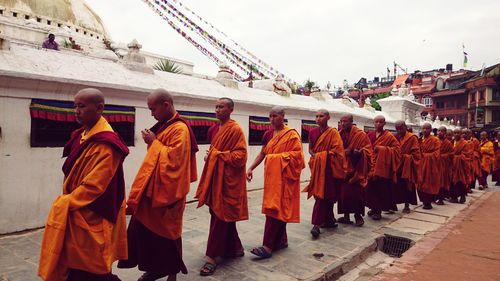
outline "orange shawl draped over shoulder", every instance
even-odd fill
[[[441,186],[441,167],[439,166],[440,160],[440,151],[441,143],[437,137],[433,136],[428,136],[430,137],[422,138],[421,146],[422,158],[420,172],[420,179],[418,187],[419,190],[428,194],[438,194]]]
[[[248,219],[247,195],[245,169],[247,157],[247,147],[244,134],[240,126],[233,120],[231,120],[219,129],[214,138],[207,157],[197,191],[196,196],[199,200],[198,207],[205,205],[209,206],[219,219],[228,222],[244,220]]]
[[[314,155],[309,159],[309,165],[311,172],[310,182],[303,191],[308,193],[308,198],[314,196],[315,198],[324,199],[325,189],[325,184],[327,161],[329,161],[332,177],[338,179],[344,179],[346,175],[347,166],[343,144],[338,131],[334,128],[328,128],[322,133],[312,148]]]
[[[97,274],[105,274],[110,272],[114,261],[127,258],[125,206],[124,194],[121,199],[114,195],[109,198],[108,202],[103,202],[109,208],[104,211],[117,207],[117,212],[113,222],[105,218],[95,211],[100,210],[90,206],[106,194],[112,183],[115,176],[120,173],[120,192],[124,193],[123,175],[121,166],[126,155],[114,148],[108,142],[98,141],[92,141],[92,138],[104,132],[115,134],[107,121],[102,116],[95,126],[84,135],[74,135],[81,144],[86,146],[77,158],[65,178],[63,186],[63,194],[54,201],[48,217],[42,241],[38,275],[44,280],[53,281],[66,281],[69,267]],[[123,143],[123,151],[129,152]],[[114,200],[116,205],[109,204]]]
[[[302,145],[299,134],[294,129],[286,127],[272,138],[264,147],[263,152],[266,156],[264,167],[264,193],[263,198],[262,213],[266,215],[277,219],[284,222],[289,222],[296,223],[300,222],[300,177],[301,171],[305,166],[302,149]]]
[[[378,177],[382,178],[391,179],[395,182],[397,181],[397,171],[399,167],[401,159],[401,150],[399,141],[395,138],[393,134],[388,131],[383,131],[376,139],[373,145],[374,149],[374,154],[373,159],[374,165],[371,174],[372,177]]]
[[[414,133],[407,132],[401,141],[401,154],[402,156],[398,174],[400,175],[401,179],[405,179],[409,184],[417,186],[419,169],[421,158],[422,158],[420,148],[418,137],[413,134]]]
[[[455,142],[454,145],[453,158],[452,181],[455,184],[460,182],[466,185],[469,181],[470,169],[471,154],[470,147],[467,141],[463,139]]]
[[[441,140],[440,157],[440,167],[442,167],[441,172],[441,188],[449,190],[452,179],[453,156],[453,151],[454,151],[452,142],[447,139]]]
[[[494,159],[494,153],[495,155],[493,144],[491,141],[488,140],[484,142],[481,142],[480,146],[481,152],[481,169],[488,174],[491,173]]]
[[[371,142],[364,131],[353,125],[348,133],[348,138],[343,142],[348,144],[343,148],[351,150],[351,154],[347,158],[347,170],[346,181],[350,184],[358,184],[363,187],[366,187],[368,182],[368,177],[373,165],[372,158],[373,152]],[[341,135],[347,133],[342,130],[341,129]]]
[[[473,163],[472,161],[473,176],[476,177],[481,175],[481,149],[480,142],[477,138],[473,137],[470,141],[471,147],[472,147]]]
[[[149,147],[146,155],[132,185],[127,205],[132,211],[135,218],[153,232],[168,239],[175,240],[182,236],[182,221],[186,198],[189,191],[190,183],[196,180],[196,163],[195,152],[192,153],[190,134],[188,126],[180,120],[172,123],[159,133]]]

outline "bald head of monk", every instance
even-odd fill
[[[438,137],[440,140],[444,140],[446,137],[447,132],[447,128],[443,126],[442,126],[438,128]]]
[[[216,103],[215,110],[216,116],[222,124],[225,124],[230,118],[230,116],[234,109],[234,104],[233,100],[229,98],[224,97],[219,99]]]
[[[341,130],[344,130],[348,132],[351,130],[353,123],[353,115],[351,114],[345,114],[343,115],[342,115],[339,122],[339,126]]]
[[[422,127],[422,131],[423,137],[429,137],[431,132],[432,132],[432,127],[430,123],[424,123],[424,125]]]
[[[486,131],[482,131],[480,134],[480,137],[481,141],[487,141],[488,139],[488,133]]]
[[[283,107],[279,106],[276,106],[272,108],[269,113],[269,119],[272,126],[274,130],[280,130],[284,127],[285,111]]]
[[[398,136],[402,139],[405,136],[408,131],[407,125],[406,125],[405,121],[401,120],[397,120],[399,121],[396,121],[395,126],[396,132]]]
[[[88,131],[95,125],[102,115],[104,108],[104,104],[105,102],[103,93],[100,90],[92,88],[81,89],[74,97],[75,112],[75,116],[78,123],[82,125]]]
[[[381,115],[376,115],[374,119],[374,126],[377,133],[381,133],[384,129],[384,127],[386,124],[385,117]]]
[[[330,115],[327,109],[321,109],[317,111],[315,117],[316,124],[323,130],[327,128],[328,126],[328,122],[330,118]]]
[[[157,121],[161,122],[165,122],[171,119],[174,115],[176,111],[174,107],[172,95],[167,91],[163,89],[156,89],[149,94],[147,98],[147,103],[152,115]]]
[[[466,128],[465,128],[461,130],[462,134],[462,138],[466,139],[467,140],[471,139],[470,138],[468,133],[468,129]]]
[[[462,139],[462,134],[463,134],[461,129],[458,128],[453,131],[454,136],[454,140],[456,141],[460,141],[458,140]]]

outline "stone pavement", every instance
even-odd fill
[[[424,234],[436,229],[471,203],[470,199],[481,196],[483,192],[476,191],[465,205],[453,204],[438,206],[428,212],[419,206],[411,214],[403,216],[400,212],[390,215],[384,215],[382,220],[374,221],[365,216],[365,225],[361,228],[350,225],[341,225],[336,229],[323,229],[319,239],[313,240],[309,233],[311,226],[310,221],[314,200],[306,200],[306,194],[302,194],[301,203],[301,223],[287,225],[289,248],[274,253],[271,259],[257,260],[247,251],[245,256],[234,260],[222,261],[214,275],[210,277],[199,277],[199,270],[203,263],[210,218],[207,207],[196,209],[196,203],[188,204],[184,218],[183,241],[184,260],[189,270],[189,275],[179,275],[178,280],[236,280],[240,281],[263,280],[335,280],[343,274],[353,270],[377,250],[380,245],[380,237],[387,233],[408,237],[416,241]],[[39,280],[36,273],[39,254],[39,248],[43,230],[36,230],[22,234],[0,237],[0,280],[19,281]],[[241,222],[237,225],[242,242],[246,250],[261,245],[265,218],[261,213],[262,190],[249,192],[249,221]],[[124,270],[115,268],[114,272],[124,281],[136,280],[142,274],[136,269]]]
[[[372,281],[393,281],[458,280],[500,280],[500,237],[497,230],[500,220],[500,192],[489,192],[478,200],[469,208],[455,217],[452,221],[443,226],[437,231],[423,238],[419,243],[404,254],[402,258],[393,263],[392,267],[388,268],[381,274],[376,276]],[[500,189],[493,187],[491,191],[499,191]]]

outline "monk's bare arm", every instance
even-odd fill
[[[253,162],[248,169],[247,172],[246,177],[247,175],[247,181],[249,182],[252,180],[253,176],[253,171],[256,167],[260,165],[260,164],[265,158],[264,150],[265,146],[262,146],[260,153],[257,156]]]

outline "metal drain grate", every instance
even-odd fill
[[[407,251],[414,243],[412,240],[404,237],[395,236],[387,234],[385,234],[384,239],[383,247],[382,251],[387,254],[394,257],[401,257],[403,253]]]

